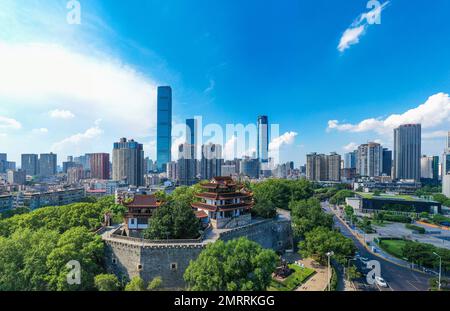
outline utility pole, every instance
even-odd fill
[[[328,283],[328,291],[331,291],[331,281],[330,260],[331,256],[335,255],[334,254],[334,252],[332,251],[328,252],[327,251],[326,255],[328,258],[328,267],[327,271]]]
[[[436,253],[434,251],[433,254],[437,256],[438,258],[439,256],[439,270],[438,285],[438,289],[440,292],[441,288],[441,275],[442,261],[442,257]]]

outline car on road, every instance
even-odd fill
[[[388,284],[387,283],[382,277],[376,276],[375,279],[376,284],[381,287],[386,288],[388,287]]]

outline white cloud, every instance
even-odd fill
[[[381,19],[381,13],[389,3],[388,1],[379,6],[375,6],[371,11],[361,14],[344,32],[337,47],[340,52],[343,52],[351,46],[359,43],[360,39],[366,32],[370,25],[374,24],[374,22]]]
[[[364,34],[365,30],[365,26],[364,25],[353,28],[348,28],[343,34],[340,40],[340,42],[338,46],[338,49],[341,53],[352,45],[359,43],[359,40],[360,36]]]
[[[443,138],[446,138],[448,135],[448,131],[444,130],[437,130],[439,131],[426,132],[422,133],[422,138],[425,139]]]
[[[64,152],[64,154],[68,154],[75,153],[71,151],[77,150],[80,146],[84,147],[93,140],[99,137],[103,134],[103,130],[99,127],[99,121],[96,121],[96,124],[82,133],[75,134],[62,140],[58,142],[53,144],[51,149],[55,152]]]
[[[33,128],[32,133],[37,134],[44,134],[48,133],[48,129],[46,128],[36,128],[38,129],[34,129]]]
[[[357,143],[353,142],[352,142],[348,144],[344,146],[343,145],[343,149],[348,152],[351,152],[357,149],[359,145]]]
[[[294,143],[296,136],[298,136],[298,133],[294,132],[290,131],[292,132],[287,132],[284,134],[272,140],[269,145],[269,150],[272,151],[276,151],[280,149],[283,145],[290,145]]]
[[[51,110],[57,102],[60,110],[65,111],[70,109],[71,113],[86,119],[103,117],[106,123],[117,125],[107,130],[110,134],[118,137],[123,136],[147,137],[150,129],[154,128],[156,123],[156,88],[158,84],[143,74],[116,59],[103,55],[98,55],[93,52],[88,56],[74,52],[59,45],[30,43],[26,44],[5,43],[0,41],[0,94],[0,98],[16,103],[12,108],[21,111],[41,109],[45,111]],[[64,112],[62,115],[70,116]],[[61,112],[55,114],[61,116]]]
[[[216,80],[210,79],[209,81],[209,85],[204,91],[204,93],[209,93],[213,91],[215,87],[216,82],[214,81]]]
[[[237,156],[236,153],[236,145],[238,140],[236,135],[233,135],[225,144],[225,146],[223,150],[224,154],[224,158],[227,160],[231,160],[235,158]]]
[[[21,129],[22,127],[21,123],[14,119],[1,116],[0,117],[0,129],[13,129],[18,130],[16,129]]]
[[[49,116],[52,118],[59,119],[71,119],[75,117],[75,116],[71,111],[67,110],[61,110],[57,109],[49,112]]]
[[[450,98],[448,94],[442,93],[438,93],[429,97],[425,103],[407,111],[401,114],[393,114],[384,119],[380,118],[375,119],[375,118],[366,119],[356,124],[346,123],[342,124],[337,120],[330,120],[328,123],[328,131],[335,130],[346,132],[352,132],[357,133],[361,132],[374,131],[381,134],[389,133],[395,128],[403,124],[414,123],[418,123],[422,124],[422,128],[426,129],[436,127],[442,125],[447,125],[450,120]]]

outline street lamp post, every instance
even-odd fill
[[[330,265],[330,259],[332,255],[333,257],[334,253],[333,251],[329,251],[331,252],[327,252],[326,255],[328,258],[328,268],[327,272],[328,282],[328,291],[331,291],[331,282]]]
[[[442,257],[435,252],[432,253],[437,256],[438,258],[439,256],[439,270],[438,285],[438,289],[440,292],[441,288],[441,275],[442,261]]]

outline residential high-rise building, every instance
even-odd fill
[[[202,156],[200,164],[201,169],[200,174],[202,179],[209,180],[215,177],[223,176],[221,170],[224,163],[222,156],[222,146],[220,145],[211,143],[202,146]]]
[[[346,153],[344,156],[344,169],[349,169],[356,168],[356,152],[354,151],[352,152]]]
[[[110,162],[110,155],[107,153],[93,153],[95,154],[90,154],[90,172],[91,178],[96,179],[106,180],[110,179],[110,172],[109,168]]]
[[[341,181],[341,156],[333,151],[330,155],[321,154],[313,153],[307,155],[306,172],[306,179],[313,181]]]
[[[420,181],[420,169],[421,147],[421,124],[406,124],[394,129],[394,179],[406,179]]]
[[[75,164],[75,166],[69,167],[67,173],[67,183],[70,185],[76,184],[80,182],[82,180],[86,178],[86,172],[81,164]]]
[[[171,162],[172,132],[172,91],[171,87],[167,86],[158,87],[157,102],[157,164],[159,172],[166,172],[166,163]]]
[[[36,154],[22,154],[21,157],[21,168],[25,173],[26,175],[33,176],[37,176],[39,173],[39,156]]]
[[[260,116],[258,117],[257,126],[258,135],[257,140],[257,157],[261,163],[266,163],[268,162],[269,140],[269,132],[268,117],[266,116]]]
[[[338,154],[334,152],[329,155],[326,156],[327,164],[327,169],[328,181],[337,181],[337,182],[341,181],[341,155]]]
[[[392,176],[392,151],[386,148],[383,148],[382,163],[382,175],[391,176]]]
[[[25,171],[21,170],[16,171],[12,170],[8,170],[7,175],[7,179],[9,184],[20,185],[24,185],[26,181],[26,175]]]
[[[374,177],[383,175],[382,174],[383,149],[380,144],[371,142],[367,144],[363,144],[358,147],[357,154],[357,160],[356,173],[360,176]]]
[[[143,145],[133,140],[134,139],[127,141],[127,138],[121,138],[119,142],[114,143],[113,154],[113,166],[112,170],[113,174],[113,180],[120,181],[125,181],[127,184],[139,187],[144,185],[144,156]]]
[[[194,184],[198,181],[197,178],[197,161],[194,157],[194,146],[186,143],[179,145],[178,150],[177,173],[177,179],[180,185],[186,186],[190,186]]]
[[[53,176],[57,174],[57,155],[52,153],[48,154],[40,154],[39,163],[39,176],[42,177],[49,177]]]
[[[178,180],[177,171],[177,163],[176,161],[172,161],[172,162],[167,163],[166,170],[167,168],[167,178],[170,180],[174,181]]]

